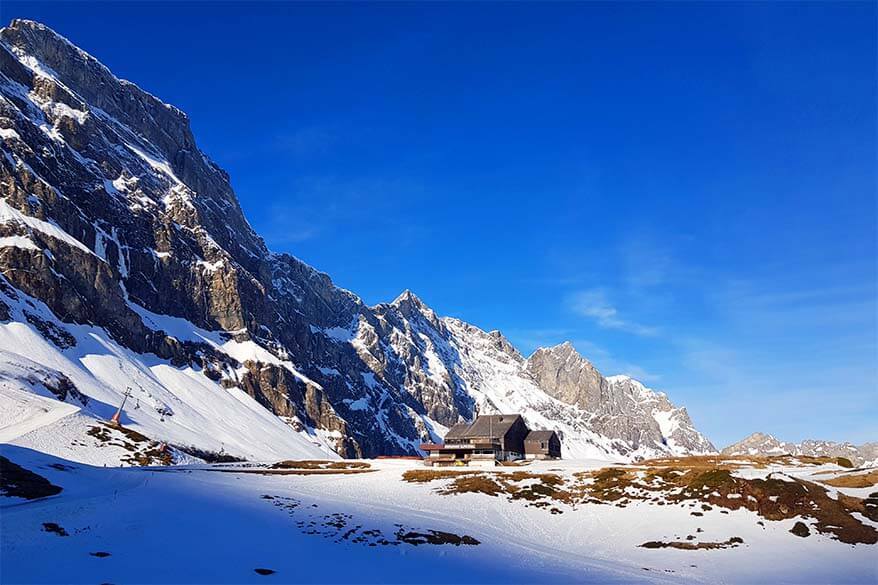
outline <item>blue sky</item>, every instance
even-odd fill
[[[439,312],[504,332],[524,353],[569,339],[605,373],[629,373],[668,393],[719,446],[760,429],[793,441],[811,437],[858,441],[878,440],[877,167],[875,3],[455,4],[13,3],[0,4],[0,18],[26,17],[41,20],[99,58],[115,72],[189,113],[200,146],[229,172],[246,214],[273,250],[290,252],[326,272],[370,303],[384,302],[409,287]]]

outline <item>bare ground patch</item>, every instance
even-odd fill
[[[306,460],[285,460],[272,464],[270,469],[286,469],[309,470],[362,470],[372,468],[369,463],[357,461],[348,461],[344,460],[338,461]]]
[[[676,541],[649,541],[640,545],[640,547],[649,549],[670,548],[674,548],[682,550],[708,550],[728,548],[734,548],[743,544],[743,539],[739,537],[732,537],[727,540],[722,542],[700,542]]]
[[[172,453],[167,447],[162,448],[161,443],[151,440],[144,435],[134,430],[119,426],[113,426],[103,423],[88,428],[87,434],[94,438],[98,447],[113,446],[120,447],[129,452],[119,460],[132,465],[146,466],[155,465],[171,465],[173,461]]]
[[[819,481],[821,483],[835,487],[858,488],[864,488],[878,485],[878,469],[873,469],[862,473],[852,472],[829,479]]]

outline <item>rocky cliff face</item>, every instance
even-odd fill
[[[788,454],[799,456],[810,456],[845,457],[857,466],[878,467],[878,443],[868,443],[858,446],[845,442],[839,442],[815,440],[807,440],[797,443],[781,441],[769,434],[757,432],[750,435],[744,439],[723,449],[721,454],[730,455],[763,455],[767,456]]]
[[[487,411],[524,412],[531,424],[562,431],[568,455],[629,457],[713,449],[709,442],[696,432],[683,409],[676,409],[663,397],[628,379],[606,379],[568,345],[542,350],[526,361],[499,332],[487,333],[463,322],[440,317],[409,291],[390,303],[368,308],[357,296],[333,285],[330,278],[289,255],[271,253],[243,215],[225,172],[198,149],[184,113],[113,74],[96,60],[39,23],[18,20],[0,31],[0,263],[2,270],[0,316],[9,328],[4,356],[17,354],[14,331],[21,325],[50,343],[60,357],[83,349],[82,324],[95,328],[95,335],[132,353],[173,398],[183,393],[160,379],[165,366],[191,372],[216,393],[240,391],[285,422],[290,432],[319,438],[345,457],[415,452],[420,441],[434,439],[449,425]],[[95,360],[83,359],[52,368],[73,380],[96,376]],[[121,394],[126,382],[104,383]],[[133,424],[150,425],[145,412]]]
[[[538,349],[527,361],[526,370],[544,391],[563,402],[574,405],[591,415],[590,429],[602,436],[623,442],[635,452],[641,450],[660,452],[700,453],[715,452],[715,447],[696,430],[685,408],[675,408],[665,394],[653,391],[632,378],[625,376],[605,377],[568,342],[555,347]]]
[[[608,397],[609,386],[606,380],[589,361],[579,355],[571,343],[567,342],[555,347],[537,349],[528,360],[527,369],[541,387],[552,396],[570,404],[574,404],[586,410],[602,406]]]

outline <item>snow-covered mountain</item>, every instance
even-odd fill
[[[843,457],[848,459],[857,466],[872,467],[878,467],[878,443],[868,443],[858,446],[848,442],[840,442],[817,440],[807,440],[797,443],[782,441],[769,434],[756,432],[742,440],[723,449],[722,453],[728,455],[779,455],[788,454],[798,456],[812,456]]]
[[[437,439],[446,427],[482,412],[521,412],[531,425],[561,431],[566,456],[628,459],[656,455],[714,451],[713,446],[695,429],[685,410],[674,407],[667,398],[626,377],[605,378],[568,344],[539,350],[527,360],[497,331],[489,333],[455,319],[440,317],[408,290],[392,302],[369,307],[354,294],[335,286],[328,277],[290,255],[271,253],[243,215],[225,172],[197,148],[186,114],[111,73],[103,64],[41,24],[17,19],[0,31],[0,358],[1,437],[77,460],[72,447],[97,418],[108,418],[130,388],[126,425],[154,439],[257,459],[337,453],[346,457],[415,452],[420,441]]]

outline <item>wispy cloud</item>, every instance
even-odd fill
[[[620,245],[618,253],[620,260],[623,279],[627,287],[636,290],[655,287],[666,284],[673,272],[677,270],[676,262],[666,244],[662,244],[638,234],[625,239],[624,243]]]
[[[567,302],[570,309],[575,313],[591,319],[601,328],[617,330],[641,336],[654,336],[658,334],[658,328],[643,325],[622,317],[619,312],[608,299],[606,292],[602,289],[597,288],[576,292],[568,297]]]

